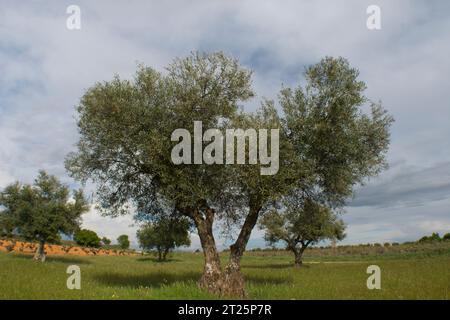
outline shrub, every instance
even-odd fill
[[[93,247],[97,248],[100,247],[100,239],[96,233],[94,231],[85,229],[81,229],[75,233],[74,238],[75,241],[78,245],[88,247]]]

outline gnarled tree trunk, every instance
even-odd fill
[[[303,264],[302,257],[303,259],[303,253],[305,248],[301,247],[301,248],[293,250],[294,251],[295,259],[295,267],[301,267]]]
[[[246,293],[245,289],[244,280],[240,267],[241,260],[252,231],[257,221],[261,208],[260,203],[251,203],[249,213],[246,218],[236,242],[230,246],[230,258],[224,273],[222,287],[222,295],[227,296],[231,296],[246,297]]]
[[[221,266],[220,257],[217,250],[213,233],[214,209],[206,207],[203,214],[197,209],[183,209],[182,212],[193,219],[197,228],[204,255],[205,262],[202,276],[199,282],[199,286],[208,292],[222,296],[245,297],[244,279],[240,269],[240,263],[251,233],[257,221],[261,208],[259,203],[251,202],[250,209],[237,240],[230,248],[231,249],[229,262],[223,272]]]
[[[159,246],[157,246],[158,260],[158,261],[162,261],[162,248]]]
[[[162,256],[162,260],[165,261],[166,261],[168,252],[169,252],[169,248],[164,248],[164,250]]]
[[[295,259],[295,267],[301,267],[303,264],[303,256],[304,252],[308,246],[311,242],[312,241],[300,241],[301,245],[299,248],[294,245],[292,248],[293,253],[294,251]]]
[[[45,241],[41,240],[39,243],[33,258],[35,260],[40,260],[41,262],[45,262],[46,257],[45,252]]]
[[[214,210],[210,208],[206,208],[204,217],[195,210],[192,215],[198,231],[198,233],[203,250],[205,262],[202,276],[199,282],[199,286],[203,289],[213,294],[222,295],[222,271],[220,261],[220,257],[216,247],[215,241],[213,233]]]

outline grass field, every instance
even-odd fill
[[[450,299],[450,255],[448,250],[440,250],[429,254],[418,253],[395,254],[380,256],[361,256],[325,257],[307,257],[303,268],[297,269],[292,266],[292,258],[288,253],[266,254],[249,253],[243,259],[243,272],[246,278],[247,289],[250,299]],[[168,262],[157,262],[150,256],[89,257],[61,256],[48,257],[48,261],[44,264],[32,261],[30,256],[8,253],[0,253],[0,299],[212,299],[216,298],[198,289],[196,283],[202,271],[203,257],[201,253],[174,253]],[[81,290],[69,290],[66,286],[67,277],[66,268],[73,263],[81,267]],[[367,275],[366,270],[370,264],[377,264],[381,269],[381,290],[368,290],[366,286]]]

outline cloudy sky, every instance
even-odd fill
[[[346,57],[360,72],[368,87],[367,95],[374,100],[381,100],[396,120],[392,129],[392,144],[388,155],[390,169],[357,190],[355,198],[350,202],[343,217],[348,226],[346,243],[397,241],[413,240],[425,234],[450,232],[450,34],[450,1],[248,1],[104,1],[51,1],[41,2],[0,0],[0,188],[16,180],[31,182],[39,169],[45,169],[73,187],[78,186],[64,171],[63,159],[77,141],[74,107],[85,90],[97,81],[108,80],[115,74],[128,79],[134,72],[138,61],[161,70],[175,57],[188,55],[192,50],[213,51],[221,50],[238,58],[242,64],[254,70],[254,86],[258,96],[245,107],[251,111],[262,97],[275,98],[282,84],[292,86],[301,83],[304,67],[317,62],[326,55]],[[135,228],[130,217],[104,218],[92,210],[85,216],[83,225],[113,239],[123,232],[135,239]],[[74,4],[81,8],[81,30],[70,30],[66,27],[67,7]],[[366,8],[373,3],[381,8],[381,30],[368,30]],[[261,231],[255,230],[249,246],[264,246]],[[193,247],[198,247],[198,239],[193,235]]]

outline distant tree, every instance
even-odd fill
[[[137,232],[137,238],[140,245],[143,250],[151,250],[155,249],[158,255],[158,260],[162,261],[165,260],[170,250],[180,246],[189,246],[190,244],[189,230],[191,225],[189,220],[183,217],[179,218],[166,217],[162,217],[153,222],[149,222],[142,226]]]
[[[261,223],[261,227],[265,229],[265,239],[268,243],[273,245],[280,241],[286,243],[286,249],[292,251],[295,256],[295,265],[299,267],[302,263],[303,254],[307,247],[322,240],[331,239],[342,240],[345,236],[344,232],[345,226],[342,220],[337,218],[336,214],[332,212],[332,210],[309,199],[302,200],[291,198],[284,201],[285,210],[281,212],[276,210],[271,211],[262,217]]]
[[[46,257],[44,249],[45,243],[57,241],[60,237],[60,233],[71,234],[80,228],[81,215],[89,209],[88,203],[83,194],[82,190],[73,191],[73,199],[70,199],[70,192],[68,187],[60,182],[55,176],[48,175],[45,171],[40,171],[33,185],[21,184],[17,182],[6,187],[0,194],[0,207],[4,208],[0,213],[2,223],[12,226],[17,233],[28,241],[38,241],[39,245],[35,254],[34,259],[44,262]]]
[[[430,235],[430,240],[433,241],[434,241],[438,242],[442,240],[439,234],[440,233],[432,233],[431,237]]]
[[[429,241],[429,237],[428,236],[424,236],[417,241],[420,243],[428,242]]]
[[[110,245],[111,244],[111,240],[106,237],[103,237],[101,240],[102,244],[106,246]]]
[[[450,241],[450,233],[446,233],[442,238],[442,240],[446,241]]]
[[[74,240],[78,245],[88,247],[93,247],[97,248],[100,247],[100,243],[101,239],[98,237],[97,233],[91,230],[83,229],[76,231],[74,235]]]
[[[425,236],[418,240],[419,243],[434,242],[438,242],[442,240],[439,235],[439,233],[432,233],[432,235],[430,236]]]
[[[119,245],[121,249],[128,249],[130,246],[130,242],[128,236],[129,235],[120,235],[117,239],[118,245]]]

